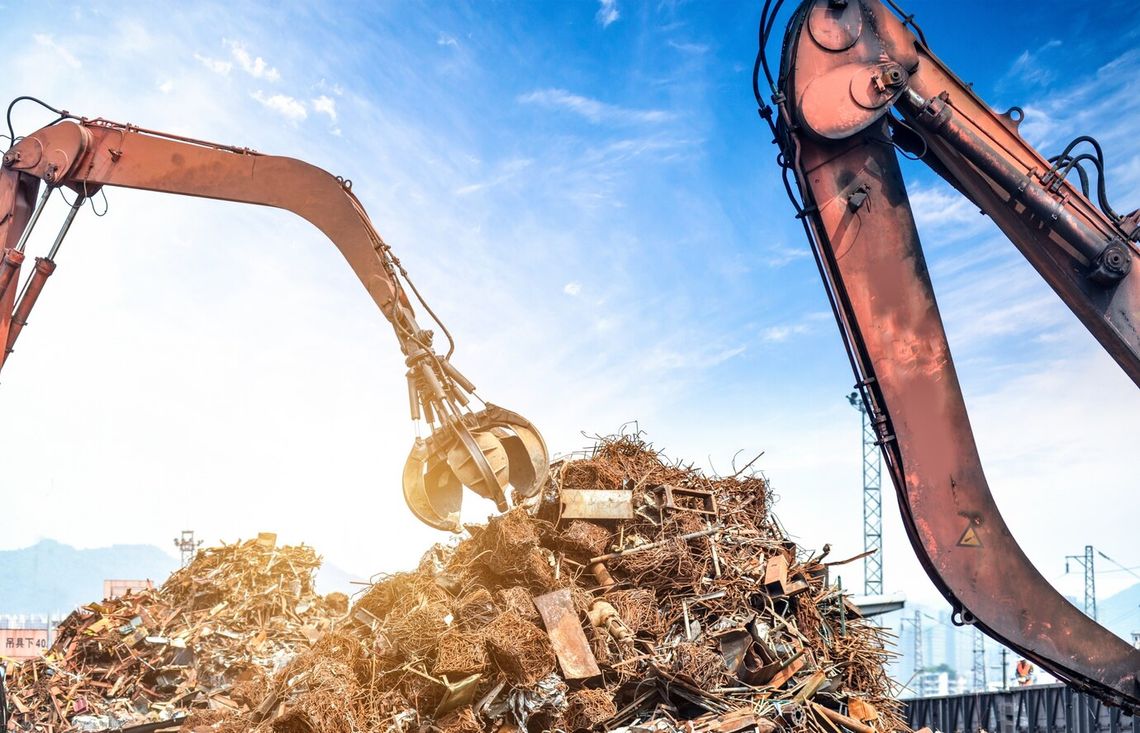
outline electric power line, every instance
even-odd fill
[[[1105,554],[1104,552],[1097,550],[1097,552],[1101,557],[1117,566],[1119,570],[1127,572],[1140,580],[1140,573],[1137,573],[1134,568],[1127,567]],[[1118,572],[1117,570],[1112,572]]]
[[[1133,571],[1140,570],[1140,566],[1134,566],[1130,567],[1123,567],[1114,569],[1102,570],[1098,570],[1098,573],[1103,574],[1112,573],[1127,572],[1133,575],[1137,574]]]

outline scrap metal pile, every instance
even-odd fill
[[[153,721],[170,720],[195,708],[239,710],[262,699],[271,677],[331,627],[347,611],[348,599],[344,594],[316,595],[311,578],[321,559],[307,546],[275,546],[275,535],[265,533],[255,540],[202,550],[189,565],[174,573],[159,589],[143,591],[86,605],[62,621],[53,644],[43,657],[7,669],[8,730],[50,733],[72,730],[92,731],[124,728]]]
[[[359,597],[348,617],[274,676],[264,698],[247,711],[200,715],[184,725],[195,732],[456,733],[605,730],[715,732],[797,730],[864,733],[906,730],[885,667],[884,632],[864,620],[829,580],[825,553],[806,553],[789,541],[769,512],[770,489],[762,477],[709,478],[688,467],[669,464],[636,436],[603,439],[589,458],[555,464],[551,483],[536,507],[515,509],[483,526],[469,526],[465,539],[429,550],[415,571],[384,576]]]

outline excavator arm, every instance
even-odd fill
[[[471,407],[476,387],[450,363],[451,351],[442,355],[433,349],[433,333],[417,324],[408,290],[418,297],[399,261],[376,231],[348,182],[304,162],[137,128],[100,119],[90,120],[64,115],[62,120],[18,140],[4,155],[0,181],[0,363],[2,369],[54,267],[59,245],[84,201],[107,185],[274,207],[291,211],[312,223],[333,242],[391,325],[405,359],[412,419],[425,421],[432,429],[428,438],[416,438],[403,475],[405,499],[418,518],[436,528],[458,532],[463,485],[494,501],[500,510],[508,508],[506,489],[512,486],[518,499],[535,495],[545,479],[549,459],[541,437],[533,425],[515,413],[490,404],[477,411]],[[75,200],[47,257],[38,257],[22,288],[18,285],[28,238],[52,193],[64,187],[74,192]]]
[[[1101,183],[1100,208],[1068,176],[1076,171],[1083,179],[1082,156],[1104,173],[1100,148],[1091,138],[1080,138],[1059,156],[1047,160],[1018,134],[1021,110],[996,114],[931,53],[916,26],[915,32],[877,0],[805,0],[794,13],[786,30],[778,78],[773,81],[764,49],[774,21],[771,1],[765,5],[757,70],[766,70],[777,114],[761,99],[761,113],[772,126],[789,190],[809,238],[898,497],[907,534],[925,570],[953,608],[956,622],[972,624],[1074,686],[1133,712],[1140,710],[1140,653],[1065,600],[1029,562],[1001,516],[984,475],[896,155],[896,146],[918,157],[989,215],[1129,376],[1140,386],[1140,273],[1134,272],[1139,215],[1118,216],[1107,204]],[[1096,153],[1074,153],[1082,141]],[[1085,384],[1094,405],[1096,386]]]

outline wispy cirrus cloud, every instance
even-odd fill
[[[218,59],[206,56],[199,53],[194,53],[194,58],[206,68],[212,72],[223,76],[227,76],[233,68],[233,62],[222,59]]]
[[[746,346],[738,345],[719,347],[693,345],[684,350],[675,349],[664,343],[654,347],[641,362],[643,370],[653,372],[663,372],[687,370],[704,370],[718,366],[746,352]]]
[[[337,114],[336,101],[326,95],[320,95],[311,101],[312,108],[314,112],[326,115],[333,123],[337,121]]]
[[[1087,74],[1056,77],[1072,81],[1057,88],[1050,88],[1040,95],[1021,104],[1025,111],[1024,121],[1020,126],[1020,134],[1034,146],[1055,147],[1082,133],[1095,135],[1104,143],[1120,142],[1119,147],[1126,149],[1130,147],[1127,143],[1135,134],[1132,122],[1140,112],[1140,49],[1132,48]]]
[[[252,93],[251,97],[266,108],[280,115],[291,122],[295,123],[305,120],[308,116],[308,112],[304,103],[296,98],[283,94],[277,94],[267,95],[259,90]]]
[[[670,40],[667,45],[672,48],[686,54],[699,55],[703,55],[709,52],[710,48],[708,44],[692,42],[685,42]]]
[[[1055,39],[1051,39],[1036,49],[1032,50],[1026,49],[1018,56],[1007,73],[999,82],[999,86],[1007,88],[1016,84],[1020,87],[1028,86],[1044,86],[1053,82],[1057,77],[1057,70],[1050,64],[1049,57],[1052,51],[1062,46],[1062,41]]]
[[[256,79],[263,79],[270,82],[280,81],[280,74],[277,69],[271,66],[260,56],[254,56],[248,52],[243,43],[236,41],[228,41],[227,44],[230,48],[233,59],[244,72]]]
[[[598,24],[605,28],[607,28],[615,22],[620,19],[621,15],[617,5],[617,0],[599,0],[599,7],[596,13],[595,18]]]
[[[778,244],[767,248],[764,255],[763,260],[764,264],[769,268],[778,269],[800,260],[805,259],[811,256],[810,250],[806,244],[794,247],[790,247],[785,245]]]
[[[767,327],[762,330],[760,334],[761,341],[768,343],[778,343],[786,341],[791,337],[795,335],[808,333],[808,324],[800,323],[795,324],[786,324]]]
[[[811,333],[820,324],[832,319],[832,313],[821,311],[814,311],[802,315],[790,321],[761,328],[759,332],[759,341],[770,344],[780,344],[788,341],[793,337]]]
[[[652,124],[665,122],[673,118],[672,112],[658,109],[632,109],[608,103],[559,88],[547,88],[533,91],[519,96],[518,101],[524,104],[529,104],[551,109],[560,109],[576,114],[592,123],[631,124]]]
[[[497,166],[494,174],[485,180],[461,186],[455,190],[456,195],[464,196],[495,187],[503,184],[515,178],[524,171],[531,167],[533,161],[528,158],[515,158],[504,161]]]
[[[941,180],[937,180],[932,183],[909,185],[908,195],[916,225],[923,244],[931,248],[968,239],[975,239],[982,233],[993,228],[990,220],[980,212],[977,206]]]
[[[228,76],[235,66],[253,78],[269,82],[278,82],[281,78],[279,71],[274,67],[269,65],[262,57],[252,55],[241,41],[223,40],[223,44],[230,49],[230,58],[215,58],[197,52],[193,54],[194,58],[209,70],[223,76]]]
[[[41,33],[37,33],[32,36],[37,44],[47,48],[54,52],[64,63],[74,69],[82,68],[82,64],[79,60],[69,49],[55,41],[54,37],[48,34]]]

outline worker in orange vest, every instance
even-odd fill
[[[1021,659],[1017,662],[1016,669],[1016,678],[1018,685],[1023,686],[1033,684],[1034,666],[1025,659]]]

